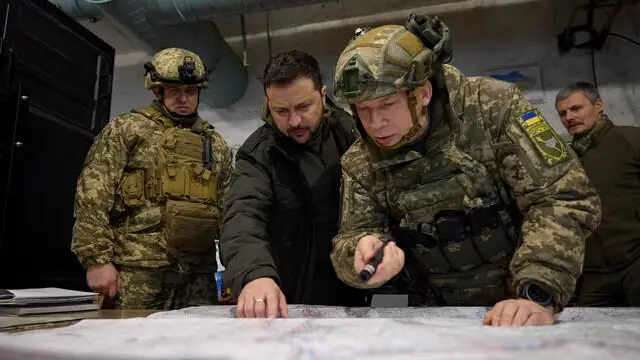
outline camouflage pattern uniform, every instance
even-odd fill
[[[485,77],[466,77],[455,67],[444,64],[446,44],[424,47],[426,42],[401,26],[393,25],[373,29],[353,39],[341,55],[336,66],[334,89],[337,98],[352,105],[360,101],[389,95],[405,89],[410,103],[415,103],[414,89],[429,79],[435,92],[427,111],[429,127],[422,137],[417,111],[412,109],[413,128],[397,147],[382,148],[369,139],[359,123],[363,138],[355,143],[343,157],[343,203],[340,231],[333,241],[332,260],[338,275],[345,283],[358,288],[372,287],[359,279],[354,269],[354,254],[359,240],[366,235],[374,235],[384,239],[392,238],[404,249],[411,305],[491,306],[518,293],[523,280],[534,282],[553,295],[556,312],[566,306],[582,270],[585,239],[600,222],[600,201],[579,162],[539,113],[523,96],[515,85]]]
[[[229,186],[232,158],[231,151],[223,137],[207,122],[194,114],[186,117],[170,113],[157,99],[150,106],[119,115],[112,119],[98,135],[86,157],[84,167],[77,184],[72,250],[85,268],[98,264],[113,263],[119,273],[120,288],[115,307],[127,309],[167,309],[217,303],[215,273],[217,267],[215,241],[219,234],[218,223],[223,199]],[[199,57],[185,50],[172,48],[161,51],[147,65],[146,87],[150,88],[170,82],[206,86],[206,71]],[[180,78],[179,70],[187,69]],[[185,128],[179,124],[192,124]],[[208,144],[211,151],[204,151]]]

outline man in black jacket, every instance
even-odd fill
[[[317,61],[311,55],[295,50],[276,55],[265,68],[263,81],[266,100],[261,117],[266,123],[255,131],[238,150],[231,186],[225,203],[220,243],[221,261],[225,264],[224,283],[230,286],[233,298],[237,299],[237,316],[242,317],[287,317],[287,303],[345,306],[366,306],[365,293],[345,285],[337,278],[330,260],[331,240],[338,230],[340,205],[340,157],[354,141],[357,133],[350,115],[332,103],[326,96]]]

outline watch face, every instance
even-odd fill
[[[525,294],[527,298],[541,305],[547,305],[552,302],[553,296],[548,293],[538,286],[534,284],[528,284],[525,288]]]

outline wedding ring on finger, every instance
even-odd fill
[[[263,302],[266,300],[263,298],[254,298],[254,302]]]

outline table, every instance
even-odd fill
[[[152,313],[143,318],[87,319],[70,326],[52,329],[0,334],[0,353],[3,359],[13,360],[38,358],[57,359],[246,359],[252,358],[320,360],[327,359],[494,359],[581,359],[640,359],[640,308],[567,308],[558,318],[558,323],[552,326],[517,328],[500,328],[481,326],[481,319],[488,308],[472,307],[413,308],[351,308],[290,305],[290,319],[235,319],[233,306],[196,307],[173,311]]]

